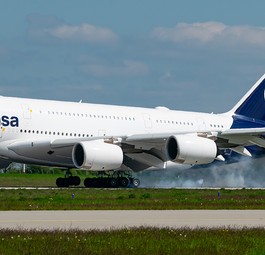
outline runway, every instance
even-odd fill
[[[202,227],[208,228],[219,227],[230,227],[234,228],[251,227],[265,227],[265,210],[91,210],[87,211],[0,211],[0,228],[40,229],[48,229],[46,230],[61,229],[66,230],[79,228],[83,230],[98,229],[113,229],[145,226],[154,227],[165,227],[176,228],[187,227],[191,228]]]

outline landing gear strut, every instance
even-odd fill
[[[88,188],[123,188],[132,187],[137,188],[140,184],[140,180],[136,178],[133,178],[130,174],[122,172],[114,172],[112,175],[106,172],[100,172],[99,175],[101,177],[91,178],[86,178],[84,181],[84,186]]]
[[[71,169],[67,169],[65,175],[65,177],[64,178],[60,177],[56,179],[56,183],[57,187],[63,187],[76,186],[80,185],[81,181],[79,177],[77,176],[73,176],[70,170]]]

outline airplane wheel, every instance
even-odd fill
[[[109,183],[110,187],[114,188],[118,186],[118,182],[116,178],[110,178]]]
[[[101,180],[100,179],[102,178],[91,178],[92,187],[91,185],[91,187],[95,188],[99,188],[101,185]]]
[[[56,179],[56,183],[57,187],[69,187],[70,183],[69,184],[69,179],[67,178],[60,178],[62,177]]]
[[[80,186],[81,180],[78,176],[74,176],[73,178],[72,176],[72,185],[78,186],[79,184]]]
[[[92,183],[91,178],[86,178],[84,181],[84,186],[88,188],[92,187]]]
[[[132,184],[134,187],[138,187],[140,184],[140,180],[136,178],[133,178],[132,180]]]
[[[64,187],[64,178],[59,177],[59,178],[56,179],[56,183],[57,187]]]
[[[119,180],[119,183],[121,187],[128,187],[129,183],[129,179],[125,177],[121,177]]]

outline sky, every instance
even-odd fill
[[[0,95],[10,96],[86,102],[147,107],[165,106],[172,109],[221,113],[229,110],[265,72],[265,21],[264,16],[265,2],[260,0],[246,1],[239,0],[227,1],[203,0],[199,1],[183,0],[133,0],[22,0],[0,0]]]

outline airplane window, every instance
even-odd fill
[[[76,136],[76,133],[73,135]]]
[[[37,129],[36,133],[38,134],[39,132]]]
[[[75,116],[75,113],[73,113],[73,116]]]
[[[60,132],[57,132],[57,135],[60,135]]]
[[[53,136],[54,135],[57,133],[53,132]]]
[[[23,131],[21,128],[20,132],[22,133]]]

